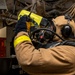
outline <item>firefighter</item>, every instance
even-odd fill
[[[27,31],[27,27],[26,23],[27,19],[27,16],[22,16],[18,21],[15,27],[15,35],[16,33],[14,40],[14,46],[17,59],[19,63],[24,71],[31,75],[75,75],[75,52],[74,41],[72,44],[66,45],[68,44],[63,44],[55,46],[50,47],[45,49],[46,48],[42,48],[36,49],[33,45],[33,43],[32,43],[28,33]],[[66,19],[64,15],[60,15],[62,16],[59,16],[53,19],[52,20],[56,28],[56,33],[66,40],[75,41],[75,23],[73,19],[71,20]],[[57,42],[61,42],[63,40],[61,40],[55,35],[54,34],[53,40]]]

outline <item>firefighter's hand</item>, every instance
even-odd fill
[[[27,32],[27,25],[26,27],[27,16],[22,16],[18,21],[16,24],[15,28],[14,32],[15,30],[15,35],[20,32],[23,31]]]

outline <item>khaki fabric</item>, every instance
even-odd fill
[[[60,36],[64,38],[61,33],[61,28],[62,30],[63,25],[68,24],[68,20],[67,19],[66,20],[64,16],[61,16],[57,17],[54,19],[51,20],[53,21],[56,28],[56,33]],[[70,21],[69,22],[70,27],[71,25],[72,31],[74,34],[75,37],[75,24],[74,20],[72,20]],[[56,35],[54,39],[55,40],[59,40],[59,39]],[[69,40],[71,38],[66,39]],[[73,40],[74,40],[74,39],[73,38]]]
[[[23,70],[31,75],[75,75],[75,47],[73,46],[63,45],[51,48],[46,49],[42,48],[37,49],[39,50],[35,49],[35,48],[32,43],[33,42],[27,41],[23,41],[25,42],[20,43],[15,47],[15,51],[17,59]],[[28,36],[29,35],[25,32],[19,32],[15,38],[15,39],[22,35],[24,35]],[[62,24],[59,23],[60,21],[57,19],[60,18],[61,17],[58,17],[59,18],[54,19],[53,20],[57,26]],[[62,19],[61,20],[65,23],[68,21],[64,21],[64,17],[62,16],[61,15]],[[56,32],[60,34],[58,31]],[[58,20],[56,22],[56,19]],[[58,21],[59,24],[57,24]]]

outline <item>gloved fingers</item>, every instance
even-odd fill
[[[22,16],[18,21],[15,26],[15,29],[14,30],[16,34],[19,32],[23,31],[27,32],[27,27],[26,23],[27,19],[27,16]]]
[[[23,15],[25,16],[19,17],[21,18],[17,21],[20,22],[26,22],[27,20],[27,16]]]

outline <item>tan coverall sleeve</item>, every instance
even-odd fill
[[[45,49],[43,48],[37,49],[39,50],[35,49],[35,48],[32,43],[28,41],[23,41],[25,42],[22,42],[15,47],[15,51],[17,59],[19,63],[26,72],[31,73],[44,73],[42,74],[47,73],[68,73],[74,70],[73,69],[72,70],[73,66],[75,71],[75,48],[72,46],[73,47],[69,46],[59,46],[52,48]],[[26,33],[24,32],[20,32],[16,37],[16,38],[22,35],[26,35]]]

